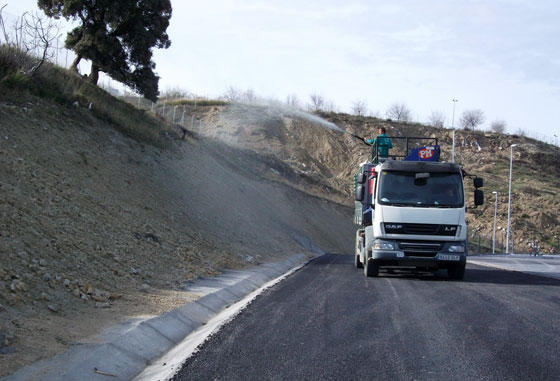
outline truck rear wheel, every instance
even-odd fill
[[[451,279],[457,280],[461,280],[464,278],[465,270],[465,264],[458,264],[452,266],[448,268],[448,277]]]
[[[377,277],[379,273],[379,263],[375,260],[371,258],[368,258],[364,266],[364,275],[367,277]]]

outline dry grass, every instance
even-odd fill
[[[166,101],[166,104],[170,106],[178,106],[182,105],[197,106],[223,106],[228,105],[231,103],[226,101],[221,100],[205,99],[175,99],[173,100]]]
[[[47,63],[32,75],[27,73],[27,68],[34,65],[35,59],[12,47],[0,45],[0,86],[5,97],[15,100],[23,95],[32,95],[53,101],[71,107],[77,106],[90,109],[93,115],[102,120],[111,124],[124,134],[139,141],[158,146],[165,146],[170,137],[178,137],[177,132],[164,122],[145,112],[136,108],[128,103],[114,97],[106,91],[91,83],[75,72]]]

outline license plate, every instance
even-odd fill
[[[460,256],[458,255],[457,255],[439,254],[439,259],[442,260],[452,261],[456,261],[460,260]]]

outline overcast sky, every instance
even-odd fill
[[[414,121],[427,122],[432,111],[445,113],[447,126],[452,124],[453,99],[457,99],[455,127],[463,111],[470,109],[482,109],[488,117],[483,129],[496,119],[506,120],[508,132],[513,133],[520,129],[552,142],[560,130],[560,2],[553,0],[359,0],[274,1],[270,0],[175,0],[169,34],[173,44],[169,49],[155,52],[156,71],[160,76],[160,90],[178,86],[200,95],[220,96],[229,85],[243,90],[252,89],[259,96],[285,100],[288,95],[296,94],[302,103],[308,103],[310,93],[318,93],[332,101],[343,112],[350,112],[353,102],[364,100],[370,112],[384,115],[391,103],[402,102],[411,108]],[[35,0],[1,1],[12,14],[34,8]]]

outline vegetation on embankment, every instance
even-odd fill
[[[179,137],[176,129],[152,115],[135,107],[127,102],[119,100],[101,88],[92,84],[83,77],[72,71],[59,67],[48,62],[44,62],[38,70],[32,72],[32,68],[37,64],[37,60],[18,49],[7,45],[0,45],[0,85],[1,91],[0,98],[9,99],[14,103],[26,95],[36,96],[64,106],[85,108],[90,110],[93,115],[102,121],[112,125],[118,130],[127,136],[139,141],[161,147],[165,146],[170,137]]]

